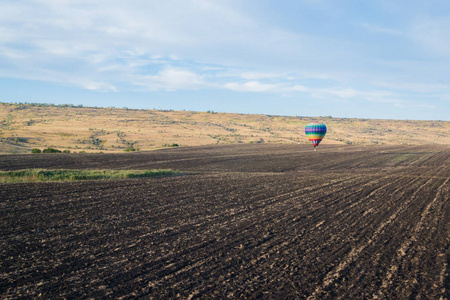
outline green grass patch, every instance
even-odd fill
[[[26,169],[28,170],[4,171],[0,171],[0,183],[38,182],[45,181],[67,181],[90,180],[126,179],[133,178],[138,178],[157,177],[178,175],[182,174],[180,172],[168,169],[140,170],[55,170],[33,169]]]

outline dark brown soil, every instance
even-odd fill
[[[450,299],[450,147],[398,146],[357,147],[353,146],[320,146],[317,152],[303,145],[233,145],[227,146],[182,148],[127,154],[56,154],[0,156],[0,170],[32,168],[126,169],[170,168],[190,172],[183,176],[112,181],[11,184],[0,184],[0,298],[156,298],[217,298],[402,299],[416,298],[429,299]]]

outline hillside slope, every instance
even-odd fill
[[[127,149],[150,150],[162,147],[242,143],[295,143],[305,144],[309,142],[304,134],[304,126],[311,121],[322,121],[328,126],[328,132],[322,144],[450,144],[450,122],[446,121],[375,120],[369,119],[354,119],[322,117],[277,116],[210,112],[143,110],[121,108],[99,108],[64,105],[60,106],[40,104],[14,104],[0,103],[0,153],[30,153],[31,148],[40,148],[53,147],[62,150],[94,152],[122,152]]]

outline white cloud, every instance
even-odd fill
[[[311,90],[311,89],[305,86],[301,85],[297,85],[299,84],[295,85],[288,89],[289,91],[306,92]]]
[[[323,89],[321,90],[316,90],[317,94],[315,95],[321,95],[318,97],[336,96],[341,99],[349,99],[362,100],[376,103],[392,105],[398,108],[408,108],[414,107],[427,109],[431,109],[436,108],[436,106],[426,103],[409,100],[401,99],[402,95],[387,91],[382,90],[364,91],[352,89]]]
[[[427,109],[435,109],[436,107],[437,106],[431,104],[420,102],[415,101],[411,101],[395,98],[395,96],[391,97],[385,97],[387,98],[381,97],[368,97],[367,100],[371,102],[381,103],[388,104],[392,105],[398,108],[411,108],[411,107]]]
[[[298,23],[294,19],[276,22],[274,17],[250,10],[253,5],[259,5],[257,1],[221,0],[134,0],[126,2],[118,0],[30,0],[26,1],[2,0],[0,12],[0,76],[14,78],[50,81],[100,91],[134,90],[141,88],[148,90],[193,90],[206,88],[259,93],[277,93],[284,96],[297,95],[339,101],[373,101],[393,105],[405,105],[408,92],[433,93],[439,97],[449,94],[448,59],[450,52],[450,17],[424,16],[411,18],[393,28],[372,21],[360,23],[363,17],[342,21],[335,25],[339,28],[328,28],[335,19],[331,18],[319,26],[306,17]],[[328,1],[303,0],[304,9],[314,7],[331,17],[335,11]],[[380,33],[375,39],[354,39],[352,32],[340,29],[355,29],[355,24],[372,33]],[[398,53],[391,53],[390,45],[382,44],[384,38],[394,41],[400,38]],[[417,54],[417,44],[425,50]],[[340,14],[349,8],[342,5]],[[318,5],[307,2],[323,2]],[[386,56],[386,47],[390,51]]]
[[[240,77],[244,79],[251,80],[264,79],[268,79],[280,77],[278,74],[269,72],[244,72],[240,74]]]
[[[200,87],[204,83],[200,76],[190,71],[181,69],[171,68],[167,68],[159,73],[156,79],[162,83],[160,84],[167,86],[168,89],[195,89]]]
[[[9,60],[21,60],[27,58],[28,56],[22,51],[11,48],[0,46],[0,58],[3,56],[7,58]]]
[[[133,75],[133,83],[136,85],[143,86],[149,90],[165,90],[169,91],[182,90],[194,90],[208,85],[202,78],[202,77],[191,71],[183,69],[169,67],[162,70],[156,75]]]
[[[30,77],[28,70],[32,70],[33,78],[39,77],[39,70],[51,70],[56,73],[71,72],[73,76],[64,76],[75,81],[71,83],[77,85],[87,72],[94,82],[106,82],[114,86],[121,80],[124,85],[142,84],[142,81],[152,82],[152,89],[195,89],[205,84],[200,71],[209,71],[200,67],[191,70],[188,62],[221,68],[222,72],[217,78],[223,78],[226,72],[237,81],[229,85],[229,90],[274,91],[280,88],[275,83],[260,83],[259,80],[295,80],[293,76],[281,75],[293,73],[273,71],[274,66],[278,68],[280,58],[288,60],[280,65],[282,70],[291,64],[289,57],[303,57],[303,61],[309,61],[312,55],[315,61],[322,61],[330,55],[322,55],[323,43],[332,45],[334,41],[291,32],[257,22],[242,10],[240,1],[176,0],[158,1],[134,0],[132,4],[116,0],[87,1],[83,0],[33,0],[28,5],[15,1],[6,1],[6,12],[0,12],[0,39],[6,40],[0,51],[0,65],[4,61],[16,68],[16,76]],[[265,62],[262,72],[253,70],[261,61]],[[171,65],[184,72],[169,74]],[[154,77],[155,68],[166,70]],[[51,80],[43,71],[40,80]],[[239,77],[250,82],[239,84]],[[250,70],[236,73],[234,69]],[[147,76],[145,80],[135,80]],[[221,86],[224,82],[215,84]]]
[[[80,83],[80,87],[81,86],[86,89],[90,90],[94,90],[106,92],[117,92],[117,88],[114,86],[110,84],[102,82],[83,82],[85,83]]]
[[[276,84],[267,84],[261,83],[257,81],[247,81],[249,82],[242,83],[232,82],[224,84],[224,88],[240,92],[275,92],[280,90],[280,85]]]
[[[340,98],[352,98],[363,95],[362,94],[362,93],[356,90],[349,88],[345,88],[347,89],[331,89],[327,90],[328,93],[332,95],[338,96]]]

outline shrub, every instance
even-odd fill
[[[50,147],[45,149],[41,152],[44,153],[61,153],[61,151],[57,149],[51,148]]]
[[[163,147],[179,147],[179,145],[175,143],[171,144],[162,144]]]
[[[41,150],[37,148],[33,148],[32,150],[31,148],[31,153],[41,153],[42,151]]]
[[[64,150],[63,153],[70,153],[70,150]]]

